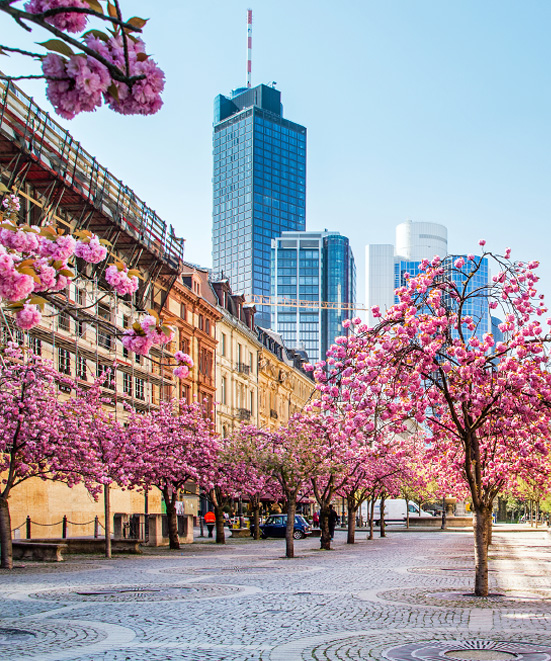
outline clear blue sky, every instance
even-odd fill
[[[308,127],[307,229],[336,229],[350,237],[358,265],[358,302],[363,302],[365,243],[393,243],[395,225],[408,218],[442,223],[448,227],[451,252],[474,252],[480,237],[498,251],[511,245],[514,257],[542,260],[542,291],[551,295],[550,217],[551,207],[551,39],[551,3],[547,0],[464,0],[453,2],[438,0],[332,0],[258,1],[222,0],[156,2],[122,0],[124,9],[151,19],[143,35],[150,51],[166,73],[165,106],[158,115],[147,118],[125,118],[106,110],[82,115],[71,122],[61,120],[85,146],[186,238],[186,259],[210,267],[212,106],[215,95],[244,84],[246,55],[246,8],[253,7],[253,84],[275,80],[282,93],[285,116]],[[0,16],[0,42],[10,46],[31,43],[7,17]],[[20,58],[0,58],[0,66],[8,73],[22,72]],[[41,83],[20,83],[48,109]]]

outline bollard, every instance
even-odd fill
[[[29,514],[26,519],[26,537],[27,539],[31,539],[31,519]]]
[[[94,538],[98,538],[99,536],[99,519],[97,515],[96,514],[94,521]]]
[[[62,538],[65,539],[67,538],[67,528],[68,520],[66,515],[63,516],[62,527]]]

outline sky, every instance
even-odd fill
[[[104,109],[67,121],[56,117],[84,146],[186,239],[186,260],[206,266],[211,266],[212,178],[212,116],[214,96],[246,84],[246,8],[253,8],[253,85],[275,81],[282,94],[284,116],[308,128],[307,230],[335,229],[350,238],[357,264],[359,305],[364,302],[364,250],[367,243],[393,243],[395,226],[406,219],[442,223],[448,227],[448,247],[452,253],[476,252],[479,238],[487,239],[487,248],[500,252],[510,245],[516,258],[541,260],[541,290],[551,299],[551,136],[550,125],[551,109],[551,3],[547,0],[463,0],[454,2],[438,0],[248,0],[152,1],[122,0],[123,11],[149,19],[143,36],[149,51],[167,75],[163,109],[152,117],[125,117]],[[6,15],[0,15],[0,44],[26,48],[49,37],[34,31],[30,39]],[[36,72],[36,65],[22,57],[0,57],[0,70],[13,74]],[[44,109],[53,110],[44,95],[43,81],[19,83]]]

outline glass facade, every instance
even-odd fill
[[[287,299],[312,303],[309,307],[287,306],[272,306],[271,327],[283,337],[285,344],[294,349],[307,351],[309,360],[314,361],[324,358],[327,350],[337,336],[343,334],[342,320],[354,316],[352,311],[340,308],[339,305],[355,306],[356,272],[354,258],[347,238],[336,232],[284,232],[282,236],[272,241],[272,285],[271,294],[279,300]],[[322,309],[321,304],[324,300],[335,304],[335,309]]]
[[[235,90],[231,98],[220,95],[215,99],[213,149],[213,270],[228,278],[234,292],[270,296],[270,262],[271,240],[287,230],[304,230],[306,210],[306,128],[283,118],[279,91],[264,85],[255,88]],[[270,322],[269,307],[258,305],[257,324],[268,327]]]

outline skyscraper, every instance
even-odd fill
[[[281,334],[286,344],[295,349],[307,351],[310,362],[325,358],[326,352],[337,336],[343,334],[342,321],[355,315],[348,307],[355,305],[356,287],[356,268],[349,240],[338,232],[308,232],[283,232],[282,236],[272,240],[272,296],[279,298],[313,302],[313,307],[298,307],[272,306],[272,329]],[[336,304],[334,309],[323,309],[320,304],[325,301]]]
[[[395,246],[390,244],[371,244],[366,246],[366,306],[368,310],[377,304],[383,312],[396,302],[394,293],[395,289],[403,285],[406,272],[412,277],[419,274],[419,265],[422,259],[432,259],[436,254],[443,258],[448,254],[447,241],[447,230],[445,226],[436,223],[416,222],[409,220],[396,226],[396,239]],[[371,325],[375,324],[375,320],[369,311],[366,320]]]
[[[441,258],[446,278],[453,282],[469,296],[462,311],[472,316],[476,324],[476,335],[480,338],[493,327],[486,298],[483,291],[489,280],[489,267],[487,258],[476,258],[473,262],[469,262],[460,270],[453,265],[459,255],[448,255],[447,230],[443,225],[434,223],[416,222],[409,220],[396,226],[396,246],[388,244],[374,244],[366,246],[366,293],[367,321],[370,326],[377,323],[370,310],[376,304],[383,312],[396,302],[395,289],[406,284],[406,274],[413,278],[419,274],[421,261],[425,259],[432,259],[436,254]],[[454,303],[450,297],[444,297],[444,304],[453,309]]]
[[[270,255],[272,238],[280,236],[283,231],[305,229],[306,202],[306,128],[283,118],[280,92],[271,86],[259,85],[253,88],[240,88],[233,91],[231,96],[217,95],[214,105],[213,161],[213,269],[228,278],[234,291],[246,294],[270,295]],[[257,324],[264,326],[270,326],[269,308],[260,305],[257,315]]]

